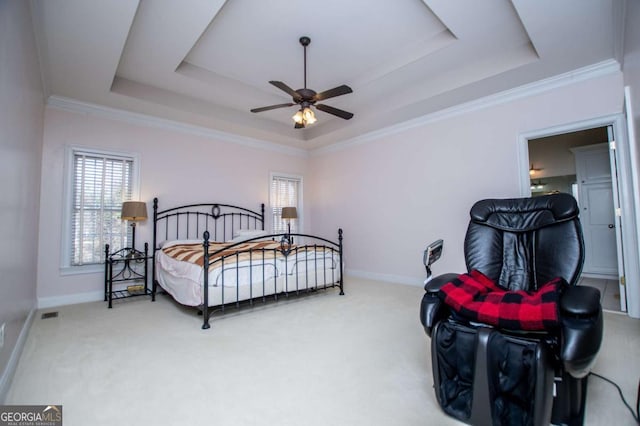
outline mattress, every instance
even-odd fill
[[[326,287],[338,282],[340,278],[339,255],[337,251],[320,246],[294,246],[286,256],[279,250],[280,244],[273,241],[261,241],[240,246],[234,245],[233,249],[243,249],[237,255],[225,250],[231,243],[211,243],[210,252],[224,252],[228,257],[210,261],[208,299],[210,307],[279,293]],[[179,240],[164,244],[161,250],[156,251],[155,265],[157,282],[179,303],[190,306],[202,306],[204,299],[203,287],[204,279],[202,240]]]

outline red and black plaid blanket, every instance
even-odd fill
[[[561,278],[556,278],[542,286],[536,292],[516,291],[508,291],[498,286],[490,279],[478,271],[474,270],[467,274],[462,274],[456,279],[446,284],[440,289],[439,297],[456,312],[469,320],[512,330],[547,330],[557,328],[559,324],[558,311],[559,289],[567,283]]]

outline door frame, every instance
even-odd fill
[[[529,166],[529,158],[528,143],[530,139],[535,139],[599,127],[613,126],[616,144],[615,152],[618,168],[617,172],[620,192],[620,202],[621,214],[624,219],[622,227],[622,240],[626,293],[627,311],[628,315],[634,318],[640,318],[640,248],[638,242],[638,232],[635,207],[637,201],[634,189],[633,175],[637,172],[636,160],[633,156],[626,131],[626,122],[623,114],[615,114],[581,121],[563,124],[547,128],[521,133],[518,137],[518,162],[521,197],[531,197]]]

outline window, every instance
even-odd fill
[[[112,252],[127,246],[131,233],[130,228],[120,219],[122,202],[132,199],[136,182],[137,159],[130,155],[71,148],[68,153],[67,213],[65,216],[67,223],[65,234],[67,247],[64,248],[64,257],[63,266],[72,267],[104,263],[104,244],[109,244]]]
[[[271,179],[271,185],[270,198],[272,214],[272,229],[273,233],[282,233],[287,231],[288,220],[283,220],[281,217],[283,207],[296,207],[298,211],[298,219],[290,220],[291,232],[299,232],[301,228],[300,221],[302,216],[301,212],[302,200],[302,177],[296,176],[277,174],[272,174]]]

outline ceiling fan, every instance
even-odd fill
[[[269,83],[289,94],[293,98],[291,103],[280,104],[251,109],[251,112],[256,113],[296,105],[300,105],[300,110],[292,117],[295,123],[294,128],[304,128],[309,124],[313,124],[316,120],[315,115],[311,107],[312,106],[322,111],[347,120],[352,118],[353,114],[349,112],[323,104],[316,104],[320,101],[354,92],[349,86],[343,85],[318,93],[313,90],[307,88],[306,55],[306,49],[311,41],[309,37],[303,36],[298,40],[304,49],[304,88],[300,89],[294,90],[281,81],[269,81]]]

